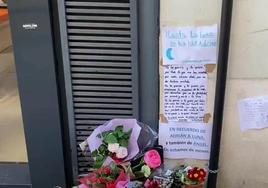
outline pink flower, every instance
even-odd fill
[[[146,152],[144,156],[144,160],[145,162],[149,167],[154,169],[155,168],[159,167],[161,164],[161,158],[159,154],[156,150],[150,150]]]
[[[129,181],[127,180],[125,181],[120,181],[116,184],[116,188],[128,188],[128,185]]]

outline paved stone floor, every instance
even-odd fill
[[[13,55],[12,48],[10,47],[0,53],[0,162],[27,162],[27,158],[25,140],[23,129],[23,126],[21,113],[20,102],[18,93],[15,68]]]

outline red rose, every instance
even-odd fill
[[[114,182],[115,181],[110,181],[112,182],[107,182],[106,184],[106,188],[116,188],[116,186]]]
[[[145,162],[149,167],[154,169],[155,168],[159,167],[161,164],[161,158],[158,152],[156,151],[158,150],[150,150],[146,152],[144,156],[144,160]]]
[[[99,177],[97,181],[99,183],[106,183],[106,181],[104,177]]]
[[[97,181],[96,174],[94,173],[89,173],[88,175],[84,177],[79,179],[79,182],[83,184],[95,183]]]
[[[111,174],[111,169],[108,167],[107,166],[104,170],[104,173],[107,174]]]
[[[104,169],[100,168],[98,170],[97,168],[97,173],[100,174],[102,174],[103,170]]]

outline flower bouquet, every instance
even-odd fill
[[[102,187],[119,188],[128,187],[129,182],[136,180],[137,185],[141,183],[144,188],[146,179],[150,176],[152,171],[161,165],[162,161],[161,154],[162,154],[161,149],[153,147],[157,139],[157,133],[148,126],[138,122],[134,119],[114,119],[96,128],[86,141],[80,144],[82,151],[90,151],[95,163],[92,165],[93,171],[83,177],[79,180],[81,184],[80,188]],[[151,185],[150,184],[147,180],[147,185]]]
[[[127,187],[127,185],[129,181],[128,177],[124,171],[124,170],[119,168],[114,164],[112,164],[108,167],[102,167],[98,169],[79,179],[80,183],[79,188],[90,188],[88,187],[97,188],[122,188]]]
[[[135,157],[139,152],[139,147],[137,142],[141,129],[141,128],[135,119],[114,119],[100,126],[94,130],[92,134],[87,138],[87,143],[92,156],[95,160],[94,168],[97,168],[103,165],[109,165],[109,163],[113,162],[118,164],[123,162],[128,161]]]

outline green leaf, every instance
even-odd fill
[[[113,161],[110,165],[111,171],[112,169],[112,174],[117,174],[119,172],[119,168],[117,166]]]
[[[129,135],[128,134],[124,134],[123,136],[123,140],[124,139],[128,140],[129,139]]]
[[[105,131],[107,132],[103,132],[102,135],[104,137],[105,137],[113,131]]]
[[[96,151],[95,149],[91,154],[92,157],[97,157],[98,153],[97,149]]]
[[[98,138],[103,138],[112,132],[113,131],[106,131],[104,132],[103,132],[97,135]]]
[[[121,132],[117,132],[118,137],[121,138],[125,135],[125,133],[120,131]]]
[[[127,149],[128,145],[128,141],[124,139],[120,139],[119,141],[119,145],[123,147],[126,147]]]
[[[99,145],[101,146],[97,149],[101,152],[99,153],[104,153],[107,148],[106,147],[103,143],[102,145]]]
[[[123,125],[120,125],[115,128],[115,132],[123,132]]]
[[[117,138],[111,133],[109,134],[105,137],[104,138],[104,142],[109,143],[118,143]]]
[[[96,169],[100,168],[101,167],[103,163],[101,162],[96,162],[93,164],[93,168]]]
[[[105,156],[99,155],[96,157],[96,161],[99,162],[103,161],[104,157]]]

